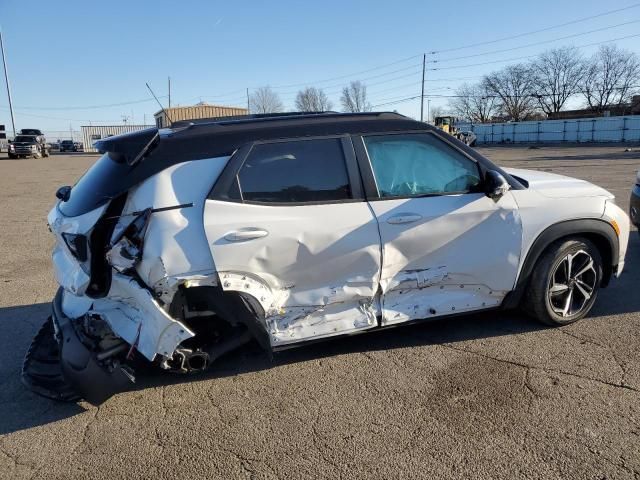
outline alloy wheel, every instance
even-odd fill
[[[550,277],[547,293],[549,303],[553,311],[561,317],[571,317],[581,313],[589,304],[595,292],[597,279],[597,274],[593,258],[583,249],[566,256],[557,264]]]

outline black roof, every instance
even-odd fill
[[[99,178],[105,172],[117,171],[117,185],[109,185],[109,194],[112,198],[126,191],[132,186],[169,167],[186,161],[227,156],[249,142],[293,138],[351,134],[367,134],[400,131],[428,131],[453,144],[488,168],[497,170],[508,178],[512,178],[474,150],[441,130],[429,125],[398,114],[389,112],[344,114],[323,112],[317,113],[246,116],[220,119],[205,119],[176,123],[174,128],[159,130],[155,127],[131,133],[106,138],[95,143],[96,148],[103,153],[108,152],[110,158],[102,158],[95,163],[89,172],[95,170],[94,177]],[[110,177],[109,182],[115,181]]]
[[[127,185],[133,185],[169,167],[186,161],[227,156],[249,142],[281,139],[350,134],[366,134],[399,131],[430,131],[448,141],[456,144],[469,155],[486,164],[493,165],[477,152],[439,129],[396,113],[386,112],[369,112],[365,113],[324,113],[271,115],[265,116],[248,116],[240,118],[208,119],[177,122],[174,128],[159,130],[155,127],[131,133],[106,138],[95,143],[96,148],[102,153],[109,152],[114,161],[131,164],[126,171]]]
[[[324,113],[298,113],[261,115],[176,122],[172,128],[159,131],[156,127],[131,133],[110,137],[97,141],[94,146],[101,152],[109,152],[122,155],[129,162],[133,161],[146,146],[154,143],[145,162],[174,163],[198,159],[229,155],[245,143],[252,141],[261,141],[274,139],[411,130],[433,130],[433,127],[396,113],[386,112],[350,113]]]
[[[218,123],[228,123],[231,121],[244,121],[265,120],[272,119],[295,118],[307,117],[331,114],[348,115],[333,111],[314,111],[312,112],[282,112],[272,113],[252,114],[234,115],[230,116],[189,119],[176,121],[171,124],[170,128],[178,128],[192,125]]]

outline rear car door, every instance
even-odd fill
[[[352,144],[348,136],[259,142],[244,147],[233,155],[205,204],[203,224],[223,290],[241,292],[255,298],[264,309],[266,326],[273,347],[306,340],[353,332],[376,326],[379,304],[376,294],[380,272],[381,245],[376,220],[364,197]]]
[[[381,276],[383,325],[498,306],[508,291],[512,290],[516,276],[521,246],[521,222],[513,196],[509,191],[497,201],[489,198],[483,193],[483,173],[480,164],[452,144],[431,132],[373,135],[354,138],[371,205],[378,221],[383,245],[383,263]]]

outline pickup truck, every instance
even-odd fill
[[[9,142],[8,151],[8,155],[10,159],[31,157],[35,158],[48,157],[50,154],[50,148],[43,135],[25,134],[21,133]]]

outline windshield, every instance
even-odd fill
[[[71,144],[74,142],[67,140],[65,140],[60,143],[67,145],[67,144]]]
[[[36,143],[36,141],[34,137],[32,136],[23,136],[20,135],[16,136],[14,141],[17,142],[27,142]]]
[[[65,216],[76,216],[81,215],[97,208],[130,188],[135,181],[130,174],[134,167],[124,163],[119,163],[112,160],[107,153],[102,156],[88,169],[71,190],[69,199],[65,202],[60,202],[59,209]]]

